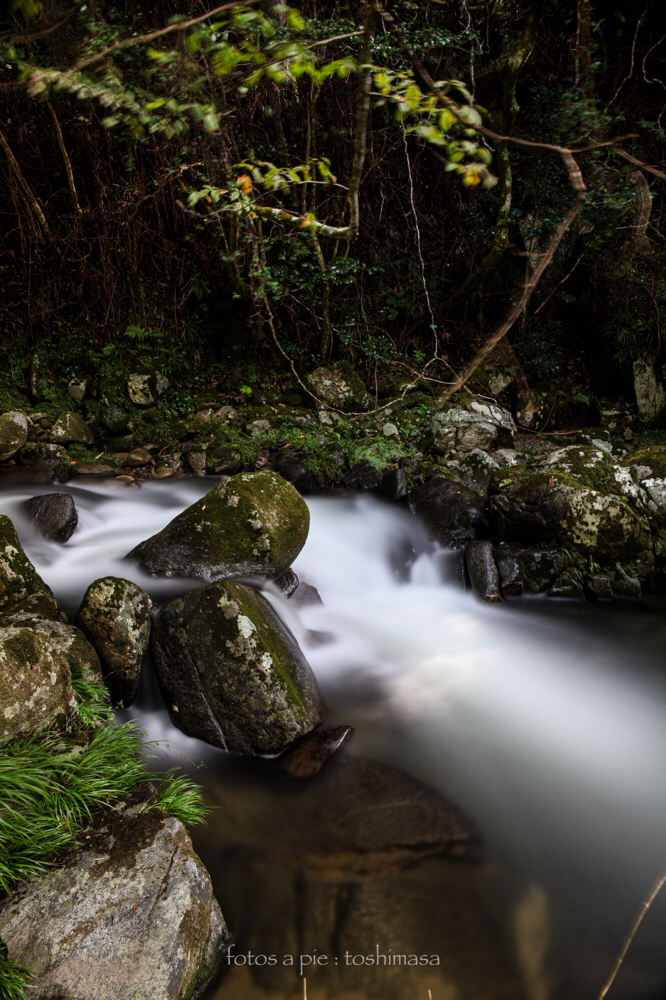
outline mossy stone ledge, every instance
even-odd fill
[[[225,479],[206,495],[171,521],[162,531],[136,546],[127,557],[137,560],[145,572],[153,576],[193,577],[209,582],[232,577],[247,576],[277,577],[288,568],[305,544],[309,528],[309,513],[306,503],[295,488],[275,472],[264,470],[254,473],[242,473]]]
[[[61,726],[75,705],[69,664],[57,644],[46,634],[27,627],[0,627],[0,747],[18,738],[25,738],[56,725]]]
[[[296,642],[263,596],[248,586],[219,580],[169,603],[156,614],[151,637],[151,650],[159,683],[173,723],[187,734],[224,749],[250,755],[279,753],[298,738],[313,730],[322,720],[321,698],[315,678]]]

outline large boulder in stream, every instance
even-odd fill
[[[28,422],[26,414],[21,411],[11,411],[0,414],[0,462],[11,458],[26,444],[28,436]]]
[[[19,887],[0,904],[0,937],[11,959],[30,968],[34,978],[29,991],[32,1000],[52,1000],[57,997],[91,1000],[187,1000],[200,994],[217,968],[230,936],[213,893],[210,878],[195,851],[183,824],[156,808],[145,808],[146,802],[133,803],[106,813],[102,824],[91,825],[65,865]]]
[[[306,503],[295,488],[274,472],[264,470],[254,473],[242,473],[224,480],[206,495],[171,521],[162,531],[136,546],[127,557],[138,561],[145,572],[154,576],[196,577],[207,582],[237,576],[278,577],[293,562],[305,543],[309,528],[309,513]]]
[[[148,646],[152,601],[148,594],[133,582],[121,578],[107,577],[94,581],[87,589],[77,616],[77,624],[90,641],[99,655],[101,661],[105,682],[115,702],[122,702],[126,708],[134,701],[138,686],[142,660]]]
[[[495,476],[490,486],[492,519],[499,539],[533,544],[557,545],[583,554],[602,564],[622,563],[634,566],[639,574],[644,575],[651,571],[654,562],[649,528],[644,521],[617,492],[609,493],[593,488],[567,472],[559,472],[553,465],[548,469],[529,470],[522,468],[503,470]]]
[[[47,635],[27,627],[0,627],[0,747],[18,738],[26,738],[54,725],[62,725],[75,705],[69,665],[57,644]]]
[[[66,493],[55,493],[35,496],[25,502],[25,508],[36,528],[42,535],[50,540],[64,543],[70,538],[78,524],[78,516],[72,495]]]
[[[186,734],[202,739],[215,746],[244,754],[276,754],[317,726],[322,718],[321,697],[313,674],[296,642],[265,599],[250,587],[219,580],[169,603],[157,613],[152,630],[151,650],[158,679],[172,722]]]

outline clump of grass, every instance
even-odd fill
[[[77,734],[45,735],[5,747],[0,764],[0,884],[9,893],[13,884],[36,876],[49,868],[58,852],[75,845],[77,836],[94,812],[108,807],[126,796],[139,785],[151,781],[157,781],[157,805],[186,823],[193,824],[202,822],[207,811],[203,805],[198,787],[189,779],[172,771],[159,775],[145,770],[143,762],[150,748],[134,722],[118,726],[106,722],[94,730],[87,744],[82,745]]]
[[[27,987],[31,978],[30,971],[26,968],[14,962],[6,953],[6,949],[0,942],[0,999],[5,1000],[25,1000]]]

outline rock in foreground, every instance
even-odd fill
[[[89,830],[89,838],[66,866],[25,884],[0,905],[0,935],[12,959],[31,968],[35,978],[29,991],[32,1000],[52,1000],[55,996],[89,1000],[187,1000],[200,992],[213,974],[230,936],[212,892],[210,879],[192,846],[183,824],[155,808],[139,813],[136,805],[117,815],[111,814],[102,827]]]
[[[172,576],[195,577],[207,582],[237,576],[261,576],[275,578],[285,571],[301,550],[306,541],[309,527],[309,513],[306,503],[294,487],[272,471],[265,470],[257,473],[242,473],[224,480],[204,497],[175,518],[160,532],[138,545],[129,553],[128,558],[137,559],[145,572],[154,576]]]
[[[410,503],[415,514],[422,520],[432,537],[446,547],[459,547],[470,540],[487,537],[488,529],[488,505],[486,499],[460,482],[440,477],[436,477],[420,485],[410,496]]]
[[[73,499],[69,493],[54,493],[32,497],[26,501],[25,507],[36,528],[44,537],[57,542],[66,542],[72,535],[78,524],[78,516]]]
[[[122,701],[125,708],[131,705],[136,695],[143,656],[147,649],[150,629],[151,599],[137,584],[121,578],[107,577],[95,581],[88,587],[77,617],[77,624],[93,645],[100,658],[105,681],[115,702]]]
[[[60,649],[52,639],[43,633],[26,627],[0,627],[0,747],[17,738],[26,738],[55,724],[62,726],[69,711],[75,705],[69,665]]]
[[[246,754],[276,754],[317,726],[323,715],[316,679],[297,644],[263,596],[247,586],[221,581],[192,592],[162,608],[155,618],[151,639],[151,651],[163,696],[174,724],[186,733],[220,748]]]

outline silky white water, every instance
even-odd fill
[[[356,499],[310,498],[311,526],[308,542],[293,567],[301,579],[317,588],[325,604],[298,610],[273,589],[265,592],[303,646],[330,707],[325,724],[351,724],[358,729],[347,751],[396,765],[448,795],[475,820],[496,858],[527,885],[536,882],[546,892],[556,939],[572,970],[588,965],[590,983],[596,982],[622,941],[642,898],[666,867],[666,682],[662,671],[665,634],[654,615],[649,620],[620,607],[593,608],[573,620],[543,615],[547,602],[532,602],[533,614],[525,614],[525,603],[483,607],[472,595],[441,583],[441,554],[433,550],[416,521],[403,512],[363,497]],[[80,524],[69,542],[62,546],[40,538],[21,513],[21,502],[38,492],[54,492],[52,484],[37,486],[12,475],[3,480],[0,511],[13,519],[26,551],[69,614],[74,613],[89,582],[109,573],[135,580],[162,603],[197,583],[147,578],[124,556],[135,544],[159,530],[211,486],[209,479],[143,485],[138,489],[80,480],[59,488],[74,495]],[[658,897],[634,944],[615,997],[657,997],[666,980],[666,901]],[[220,754],[176,732],[162,709],[143,714],[140,700],[131,714],[140,715],[150,735],[214,769]]]

